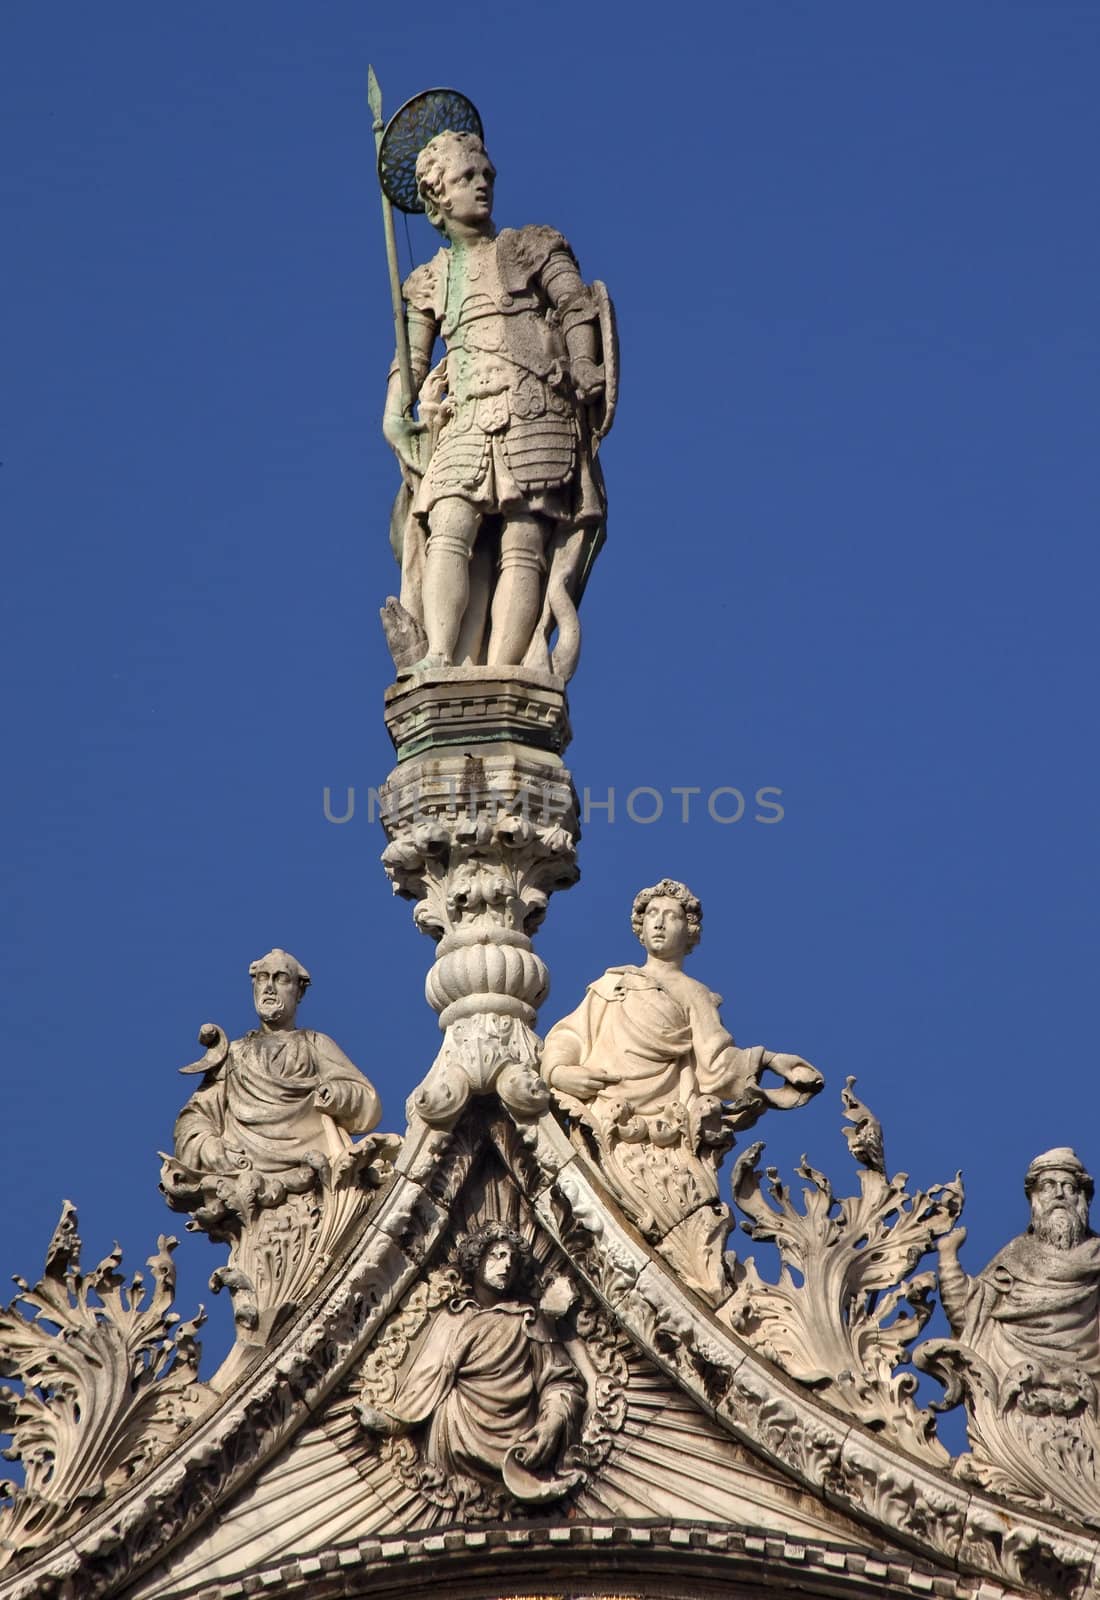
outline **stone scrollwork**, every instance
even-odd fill
[[[239,1329],[263,1341],[280,1311],[297,1304],[317,1280],[367,1206],[369,1193],[383,1182],[400,1142],[393,1136],[371,1134],[382,1109],[372,1085],[327,1035],[295,1026],[296,1009],[311,980],[304,967],[285,951],[274,950],[249,968],[260,1028],[233,1042],[216,1024],[206,1024],[198,1036],[207,1053],[184,1073],[203,1073],[203,1082],[176,1120],[174,1155],[164,1155],[160,1185],[171,1208],[192,1214],[188,1227],[230,1245],[229,1265],[214,1272],[210,1287],[229,1289]],[[352,1132],[369,1135],[355,1144]]]
[[[1034,1158],[1024,1179],[1032,1217],[1027,1231],[1010,1242],[981,1273],[969,1278],[957,1259],[966,1231],[960,1229],[939,1243],[941,1293],[954,1338],[927,1342],[914,1353],[917,1364],[943,1381],[948,1394],[940,1410],[965,1402],[970,1450],[954,1464],[959,1476],[1009,1499],[1045,1511],[1073,1515],[1092,1527],[1100,1526],[1100,1242],[1088,1225],[1093,1181],[1072,1149],[1061,1147]]]
[[[541,1072],[571,1121],[578,1143],[594,1157],[603,1180],[637,1225],[691,1287],[717,1301],[729,1292],[723,1248],[733,1218],[719,1197],[718,1170],[737,1133],[750,1127],[770,1108],[789,1109],[803,1105],[822,1087],[822,1075],[799,1057],[737,1046],[719,1018],[720,997],[682,971],[684,959],[700,939],[702,911],[699,901],[682,883],[666,879],[637,895],[632,908],[632,926],[647,954],[645,965],[613,967],[591,985],[581,1005],[552,1028],[545,1042]]]
[[[451,1261],[417,1285],[401,1313],[391,1321],[362,1369],[358,1389],[360,1423],[377,1448],[388,1455],[400,1479],[438,1508],[470,1521],[494,1519],[562,1501],[576,1490],[603,1459],[624,1417],[626,1368],[620,1342],[600,1311],[580,1299],[572,1279],[562,1271],[540,1272],[529,1243],[516,1228],[494,1220],[459,1239]]]
[[[514,1114],[529,1119],[545,1111],[550,1097],[538,1072],[540,1044],[532,1026],[549,986],[547,968],[531,947],[531,936],[542,921],[551,892],[576,882],[574,802],[566,774],[533,802],[522,786],[522,776],[509,770],[487,778],[481,762],[470,757],[462,776],[463,801],[456,802],[456,790],[409,801],[417,816],[409,815],[398,793],[383,863],[397,892],[417,903],[413,918],[419,928],[437,941],[437,957],[426,981],[426,997],[438,1014],[445,1041],[425,1080],[410,1100],[410,1113],[437,1127],[452,1124],[471,1096],[495,1091]]]
[[[0,1567],[67,1530],[89,1506],[114,1494],[168,1447],[181,1429],[204,1409],[213,1397],[198,1377],[200,1311],[188,1322],[171,1311],[176,1279],[171,1257],[177,1241],[162,1236],[149,1263],[153,1285],[150,1298],[142,1273],[124,1278],[118,1246],[89,1273],[81,1273],[76,1211],[67,1201],[47,1252],[43,1277],[33,1288],[17,1277],[19,1292],[10,1308],[0,1310],[0,1374],[22,1383],[22,1392],[0,1387],[0,1429],[14,1438],[4,1457],[24,1463],[25,1483],[0,1485]]]
[[[861,1165],[859,1195],[837,1199],[828,1178],[803,1160],[796,1173],[805,1183],[801,1210],[774,1168],[766,1168],[766,1185],[758,1163],[764,1145],[755,1143],[737,1160],[732,1177],[733,1197],[752,1240],[776,1244],[781,1261],[778,1282],[765,1282],[752,1258],[732,1264],[738,1288],[720,1315],[793,1378],[819,1389],[835,1405],[927,1461],[944,1467],[950,1458],[934,1435],[934,1415],[915,1406],[916,1377],[898,1371],[933,1310],[934,1273],[912,1273],[919,1260],[953,1227],[964,1203],[961,1177],[923,1192],[909,1192],[907,1174],[886,1177],[881,1126],[854,1094],[850,1077],[842,1093],[849,1147]]]

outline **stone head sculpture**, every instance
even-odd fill
[[[1045,1243],[1060,1249],[1072,1248],[1083,1240],[1089,1232],[1089,1207],[1094,1191],[1093,1179],[1073,1150],[1068,1147],[1057,1147],[1038,1156],[1031,1162],[1025,1175],[1024,1186],[1031,1208],[1031,1231]]]
[[[683,882],[666,878],[638,893],[633,902],[631,916],[632,930],[650,955],[669,960],[681,960],[696,947],[701,937],[702,911],[701,902]]]
[[[418,193],[424,205],[426,214],[433,227],[448,235],[451,221],[476,229],[490,226],[496,172],[481,139],[474,133],[443,131],[429,141],[418,154],[415,170]]]
[[[276,948],[250,964],[249,975],[252,980],[254,1006],[260,1021],[270,1027],[285,1028],[293,1027],[297,1007],[311,981],[309,971],[285,950]]]

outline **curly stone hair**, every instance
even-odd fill
[[[541,1289],[541,1281],[530,1245],[516,1229],[502,1222],[495,1221],[484,1225],[459,1240],[456,1254],[459,1274],[468,1286],[473,1287],[482,1260],[491,1246],[500,1242],[508,1243],[514,1249],[517,1265],[513,1290],[536,1299]]]
[[[678,901],[684,910],[689,939],[688,950],[693,950],[701,939],[703,910],[700,900],[683,882],[665,878],[654,885],[643,889],[635,896],[631,913],[631,927],[636,937],[641,941],[644,914],[651,901],[657,898],[670,898]]]
[[[457,153],[460,158],[466,154],[487,154],[482,140],[474,133],[445,130],[431,139],[418,154],[415,167],[417,193],[424,203],[428,219],[435,227],[440,228],[445,215],[440,204],[445,165],[449,157]]]

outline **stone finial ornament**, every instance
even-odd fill
[[[1069,1513],[1100,1528],[1100,1243],[1088,1217],[1094,1182],[1074,1150],[1060,1146],[1035,1157],[1026,1171],[1024,1186],[1032,1214],[1029,1227],[1002,1249],[976,1277],[969,1277],[957,1258],[966,1230],[958,1229],[940,1241],[940,1287],[953,1338],[925,1343],[916,1353],[917,1364],[943,1381],[947,1390],[946,1407],[964,1402],[971,1450],[955,1464],[963,1478],[1041,1509]]]
[[[381,1106],[373,1086],[326,1034],[296,1026],[297,1008],[312,979],[304,967],[284,950],[274,949],[248,968],[259,1028],[233,1041],[216,1024],[205,1024],[198,1038],[208,1047],[205,1056],[182,1072],[204,1074],[203,1081],[176,1119],[174,1155],[163,1157],[161,1188],[173,1209],[192,1213],[191,1226],[232,1244],[229,1265],[213,1274],[212,1287],[230,1289],[237,1322],[246,1330],[264,1329],[278,1310],[297,1301],[327,1263],[331,1249],[365,1207],[365,1191],[376,1185],[398,1142],[389,1135],[353,1142],[351,1134],[370,1134],[380,1118]]]
[[[382,428],[400,463],[404,481],[393,516],[393,541],[402,571],[400,606],[389,602],[383,615],[398,670],[481,664],[540,668],[568,681],[581,647],[576,605],[603,535],[607,502],[596,454],[614,416],[618,349],[612,307],[603,284],[585,285],[567,240],[549,226],[497,230],[492,217],[495,169],[477,132],[443,130],[427,141],[414,163],[417,192],[426,214],[448,243],[404,282],[409,373],[394,361]],[[445,342],[445,359],[431,368],[437,337]]]
[[[574,1121],[582,1147],[590,1147],[606,1182],[631,1216],[693,1287],[718,1298],[728,1290],[722,1250],[732,1217],[718,1197],[717,1171],[736,1134],[752,1126],[768,1109],[792,1109],[803,1105],[822,1088],[822,1075],[799,1056],[737,1046],[719,1017],[720,997],[681,969],[701,936],[701,903],[682,882],[665,879],[639,893],[632,906],[632,926],[646,953],[645,964],[613,967],[591,985],[579,1007],[549,1030],[540,1069],[556,1100]],[[769,1070],[778,1082],[764,1081]]]

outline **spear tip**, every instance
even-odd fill
[[[368,65],[367,86],[368,103],[372,112],[375,117],[381,117],[382,101],[380,86],[372,64]]]

